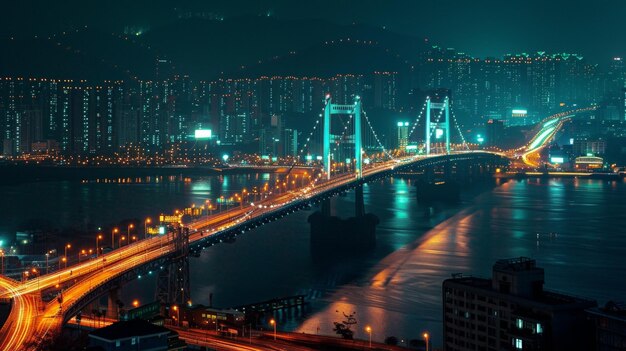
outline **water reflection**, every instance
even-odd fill
[[[626,296],[626,280],[605,278],[626,276],[626,263],[622,260],[626,239],[622,228],[626,228],[626,185],[622,182],[581,179],[539,179],[510,181],[492,190],[476,196],[466,196],[462,204],[421,206],[415,199],[415,188],[408,180],[396,179],[370,183],[364,189],[366,210],[380,217],[376,250],[368,255],[347,256],[341,259],[313,259],[310,252],[307,217],[312,211],[302,211],[240,236],[235,243],[217,245],[205,251],[200,258],[190,260],[193,302],[207,304],[212,293],[215,307],[229,307],[298,294],[305,294],[314,312],[307,318],[285,315],[281,327],[313,333],[332,334],[333,321],[338,321],[337,311],[355,312],[358,322],[355,337],[368,337],[363,329],[367,323],[373,327],[372,339],[381,341],[392,335],[405,340],[419,337],[426,330],[430,331],[434,346],[441,346],[441,283],[453,273],[461,272],[488,277],[492,263],[501,257],[532,256],[546,269],[546,287],[598,299],[602,302]],[[173,180],[156,175],[138,182],[114,183],[46,182],[3,187],[4,201],[0,203],[0,234],[13,230],[22,222],[42,217],[60,227],[88,228],[129,218],[141,218],[221,196],[230,196],[243,187],[261,186],[274,181],[273,175],[193,177],[190,182],[178,177]],[[150,302],[154,297],[155,280],[143,279],[126,286],[123,296]],[[354,215],[353,192],[332,200],[335,214],[345,217]]]

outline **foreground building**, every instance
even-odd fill
[[[587,311],[588,315],[594,326],[595,334],[595,347],[590,350],[603,351],[611,351],[626,350],[626,304],[610,301],[602,308],[592,308]]]
[[[121,351],[136,351],[141,350],[162,351],[186,350],[186,343],[180,340],[177,333],[164,327],[155,325],[149,322],[138,319],[127,321],[122,321],[114,323],[106,327],[98,329],[89,333],[89,346],[88,350]]]
[[[544,290],[544,269],[536,266],[535,260],[522,257],[513,259],[499,260],[494,264],[492,278],[488,279],[455,275],[443,282],[444,326],[444,350],[451,351],[474,350],[589,350],[593,339],[589,322],[585,315],[585,309],[595,307],[597,302]]]

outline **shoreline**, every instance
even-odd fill
[[[212,176],[269,173],[287,173],[291,167],[265,167],[261,166],[227,167],[222,168],[210,167],[138,167],[114,166],[92,167],[58,166],[34,165],[2,165],[0,169],[0,185],[14,185],[37,182],[58,181],[87,181],[105,178],[136,178],[152,176],[174,176],[178,175],[189,176]]]

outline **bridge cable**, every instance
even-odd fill
[[[374,136],[377,142],[381,148],[384,153],[393,160],[394,159],[395,159],[386,149],[380,140],[371,123],[368,117],[367,118],[367,114],[363,109],[362,111],[368,125]]]
[[[408,135],[407,136],[407,141],[408,141],[418,125],[425,110],[426,106],[426,102],[424,102],[420,111]]]
[[[459,124],[456,118],[454,111],[451,107],[450,110],[453,120],[455,126],[461,138],[462,144],[467,150],[470,150],[469,145],[466,141]]]

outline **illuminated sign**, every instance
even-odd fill
[[[262,155],[261,158],[263,160],[269,160],[269,156],[267,155]]]
[[[166,227],[164,226],[160,226],[159,229],[158,233],[161,235],[167,234],[166,233]]]
[[[181,216],[177,215],[160,215],[159,220],[163,223],[179,223],[180,221]]]
[[[551,157],[551,163],[558,164],[563,164],[564,162],[564,158],[562,157]]]
[[[435,138],[438,139],[442,137],[444,132],[443,129],[439,129],[439,128],[435,130]]]
[[[307,161],[311,161],[313,158],[313,156],[311,155],[307,155],[306,158]]]
[[[528,111],[525,109],[513,109],[512,112],[512,117],[526,117]]]
[[[208,139],[212,138],[212,130],[208,129],[196,129],[194,135],[195,139]]]
[[[408,145],[404,148],[407,150],[417,150],[418,146],[416,145]]]

